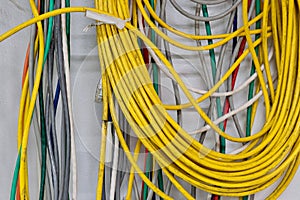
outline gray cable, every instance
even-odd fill
[[[198,51],[199,58],[200,62],[200,65],[204,67],[202,67],[205,75],[203,76],[208,78],[206,78],[204,80],[207,85],[205,85],[207,90],[213,86],[213,80],[211,75],[212,73],[212,72],[207,70],[211,69],[206,65],[206,62],[204,56],[201,51]],[[211,119],[211,117],[213,114],[214,107],[216,102],[216,99],[210,97],[210,103],[207,114]],[[196,35],[200,35],[200,22],[196,20],[195,21],[195,33]],[[201,6],[200,4],[197,4],[195,14],[195,16],[200,16]],[[204,140],[206,136],[206,132],[204,132],[200,134],[199,142],[203,144]],[[200,40],[196,40],[197,47],[202,45]],[[200,72],[202,71],[201,69]],[[206,124],[205,122],[204,125]]]
[[[209,71],[207,70],[211,69],[207,66],[203,53],[200,51],[198,51],[198,54],[200,62],[200,67],[201,65],[203,70],[198,70],[202,78],[207,85],[205,85],[207,90],[213,86],[213,83],[211,74],[212,74],[211,70]],[[200,22],[196,20],[195,21],[195,33],[196,35],[200,35]],[[201,5],[199,4],[197,4],[195,14],[195,16],[200,16]],[[202,46],[201,42],[200,40],[196,40],[197,47],[198,46]],[[200,73],[203,71],[204,73],[205,74]]]
[[[53,95],[53,78],[54,58],[54,45],[55,47],[54,37],[51,42],[51,52],[48,56],[48,75],[47,73],[48,81],[48,89],[49,97],[48,95],[49,107],[49,114],[48,118],[50,118],[49,127],[51,127],[53,143],[54,158],[56,171],[57,171],[57,175],[59,178],[60,171],[59,164],[60,166],[59,157],[58,142],[57,138],[56,125],[55,114],[53,100],[54,100]]]
[[[172,80],[172,84],[174,92],[175,100],[176,105],[180,105],[181,104],[181,100],[179,92],[179,87],[176,81]],[[164,44],[165,51],[166,57],[173,67],[173,61],[171,55],[169,43],[165,40],[163,40]],[[160,17],[162,20],[166,21],[166,0],[162,0],[161,2]],[[182,112],[181,110],[177,110],[177,122],[181,127],[182,125]],[[166,29],[159,27],[161,28],[163,33],[167,35],[167,33]]]
[[[52,146],[51,139],[52,141],[51,134],[51,129],[55,123],[54,121],[53,123],[51,116],[51,112],[53,112],[53,110],[52,85],[53,64],[54,44],[53,40],[52,39],[48,56],[46,68],[48,72],[47,75],[47,84],[46,93],[45,112],[46,132],[47,141],[48,145],[47,146],[49,155],[49,159],[52,171],[52,182],[54,193],[53,199],[57,200],[58,198],[58,184],[59,180],[58,177],[59,172],[57,160],[55,152],[55,145]],[[52,134],[55,135],[56,133],[55,128],[54,130],[52,129]],[[53,139],[54,141],[53,142],[55,143],[55,139]]]
[[[223,63],[225,56],[225,51],[227,48],[229,44],[230,43],[227,43],[221,46],[220,55],[217,63],[216,80],[219,80],[221,75],[222,67],[225,64]],[[237,129],[238,133],[240,137],[244,137],[245,134],[244,133],[241,127],[238,119],[236,115],[233,115],[233,117],[234,123]],[[235,9],[231,14],[229,18],[229,19],[226,32],[229,33],[231,29],[236,11]],[[239,49],[241,42],[237,43],[235,49]],[[231,84],[227,84],[227,86],[226,91],[228,91],[230,87],[231,89]],[[228,97],[229,103],[232,101],[232,98]],[[233,55],[233,57],[236,57],[236,55]],[[230,108],[231,108],[233,109],[234,108],[230,106]]]
[[[61,151],[61,172],[62,178],[61,183],[59,186],[59,199],[63,200],[68,199],[69,193],[70,171],[71,147],[71,140],[69,110],[67,91],[64,62],[62,61],[69,58],[64,58],[63,53],[62,37],[61,16],[59,15],[55,17],[54,31],[56,47],[56,53],[57,57],[56,61],[57,67],[57,71],[61,90],[62,112],[62,122],[61,131],[62,129],[61,135],[62,140],[61,142],[62,146]],[[57,9],[61,7],[61,1],[57,0],[55,3],[55,8]]]
[[[45,105],[45,111],[46,131],[47,135],[45,136],[47,137],[48,149],[49,156],[48,156],[50,161],[52,178],[52,183],[54,191],[54,198],[55,200],[58,199],[58,180],[57,171],[55,165],[55,160],[52,146],[51,142],[51,138],[50,134],[51,128],[49,125],[50,124],[49,115],[49,102],[50,104],[48,93],[47,96]]]
[[[65,141],[62,140],[61,158],[65,157],[66,158],[61,160],[61,174],[62,180],[59,189],[59,199],[64,200],[68,199],[69,184],[70,176],[70,162],[71,142],[70,125],[69,112],[66,87],[65,73],[64,70],[62,43],[61,17],[60,15],[55,16],[54,32],[55,38],[57,58],[57,71],[61,90],[62,110],[62,137]],[[55,7],[56,9],[60,8],[60,0],[55,1]]]

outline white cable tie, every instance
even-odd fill
[[[85,14],[86,17],[94,20],[98,21],[96,25],[107,24],[109,24],[116,25],[118,29],[123,29],[128,21],[130,21],[130,18],[125,20],[112,16],[104,14],[102,14],[88,10],[87,10]]]

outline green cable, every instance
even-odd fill
[[[216,82],[215,77],[216,79],[216,65],[215,54],[214,49],[210,49],[209,52],[211,63],[212,73],[213,77],[213,81],[214,83]],[[220,151],[221,153],[225,153],[226,143],[225,138],[224,138],[220,136]],[[222,111],[221,104],[219,96],[217,99],[216,97],[217,111],[218,117],[221,117],[222,115]],[[205,24],[206,31],[207,35],[212,35],[211,31],[211,27],[209,21],[206,21]],[[204,18],[209,16],[208,13],[207,6],[204,4],[202,4],[202,9]],[[224,131],[224,127],[223,123],[221,123],[220,122],[219,127],[222,131]],[[209,45],[213,44],[213,43],[212,39],[209,39],[208,42]]]
[[[149,151],[147,155],[146,166],[146,173],[145,173],[148,179],[150,177],[150,173],[152,166],[152,156]],[[148,186],[145,182],[143,193],[143,199],[146,200],[148,195]]]
[[[19,151],[18,156],[16,162],[16,166],[14,170],[12,185],[11,187],[10,200],[14,200],[16,195],[16,191],[18,179],[20,164],[20,160],[21,150],[22,146],[21,145]]]
[[[153,85],[155,90],[157,94],[159,93],[158,76],[158,69],[155,63],[152,63],[153,75]],[[150,175],[150,172],[152,164],[152,156],[149,152],[147,157],[146,164],[146,175],[149,179]],[[158,181],[159,190],[164,191],[164,186],[163,181],[162,170],[160,169],[158,169],[158,177],[157,175]],[[148,186],[149,185],[145,184],[143,194],[143,199],[147,199],[148,193]],[[155,33],[153,29],[151,31],[151,40],[154,44],[155,42]],[[152,8],[155,9],[154,1],[152,0],[150,2]],[[161,196],[160,199],[162,200]],[[157,178],[155,177],[154,177],[152,178]]]
[[[251,134],[251,121],[252,105],[250,105],[247,109],[247,115],[246,132],[246,136],[250,136]],[[255,81],[252,81],[249,86],[248,100],[249,100],[253,98],[254,82]],[[255,8],[256,15],[260,14],[261,10],[260,4],[260,0],[256,0],[256,10]],[[250,76],[252,76],[255,72],[255,66],[253,61],[252,63],[252,68],[251,66]],[[261,25],[261,21],[260,20],[256,22],[256,29],[260,29]],[[255,40],[259,39],[260,37],[260,35],[258,34],[255,35]],[[258,51],[259,49],[257,45],[255,48],[255,51],[258,56]]]
[[[158,81],[159,83],[158,72],[158,68],[155,62],[152,64],[153,72],[153,80],[154,88],[157,94],[159,94],[159,88]],[[158,169],[158,186],[161,191],[164,192],[164,186],[162,173],[162,169]],[[151,40],[154,44],[155,40],[155,32],[152,28],[151,33]],[[151,1],[150,3],[152,8],[155,9],[154,1],[152,0]],[[160,200],[163,200],[162,196],[161,198],[160,196]],[[155,176],[154,178],[156,178]]]
[[[44,111],[43,92],[43,87],[42,80],[41,78],[39,89],[39,94],[38,92],[39,98],[40,111],[41,129],[41,155],[42,159],[41,168],[41,177],[40,188],[39,199],[42,200],[44,199],[45,178],[46,174],[46,151],[47,147],[46,140],[46,131],[45,120]]]
[[[250,105],[247,109],[246,127],[246,137],[249,137],[251,134],[251,121],[252,105]],[[254,81],[252,81],[249,86],[248,96],[248,100],[252,99],[253,97],[254,85]],[[255,1],[256,7],[255,11],[256,15],[256,16],[260,14],[261,10],[260,0],[257,0]],[[250,76],[252,76],[255,72],[255,66],[253,61],[252,63],[252,68],[251,66]],[[261,21],[260,20],[256,22],[256,29],[260,29],[261,25]],[[259,49],[257,45],[255,48],[256,55],[258,55],[259,51],[258,53]],[[258,34],[255,35],[255,40],[259,39],[260,37],[260,35]],[[248,200],[248,196],[243,196],[242,200]]]
[[[42,78],[41,80],[39,90],[39,96],[40,110],[41,130],[41,145],[42,155],[41,174],[41,178],[40,187],[39,200],[43,200],[44,196],[45,181],[46,171],[46,150],[47,152],[46,131],[45,121],[44,110],[43,95]],[[44,67],[50,47],[52,35],[53,23],[53,18],[51,17],[48,22],[48,29],[46,41],[44,57],[43,64],[42,68],[44,69]],[[54,2],[55,1],[51,0],[49,2],[49,11],[52,11],[54,8]]]
[[[66,30],[67,40],[68,50],[68,54],[69,64],[70,62],[70,25],[71,17],[70,13],[66,13]],[[65,7],[70,7],[70,0],[65,0]]]
[[[217,82],[216,81],[216,65],[215,54],[214,49],[210,49],[209,52],[211,63],[212,73],[213,79],[213,83]],[[219,117],[221,117],[223,112],[222,111],[220,98],[218,96],[216,99],[217,111],[218,118]],[[221,153],[225,153],[226,146],[226,142],[224,137],[220,136],[220,151]],[[205,27],[207,35],[212,35],[211,28],[209,21],[205,21]],[[202,4],[202,9],[203,15],[204,17],[208,17],[208,10],[206,5],[204,4]],[[221,123],[218,125],[221,130],[224,131],[224,125],[225,124]],[[209,45],[213,44],[213,43],[212,39],[209,39],[208,42]]]

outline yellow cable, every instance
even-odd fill
[[[27,117],[26,115],[22,141],[22,146],[20,166],[20,191],[21,199],[25,200],[29,199],[28,182],[27,163],[26,164],[27,156],[27,149],[29,132],[31,121],[32,116],[34,109],[35,103],[37,96],[40,81],[41,77],[43,60],[44,50],[44,39],[42,25],[39,21],[39,23],[37,23],[38,28],[39,46],[39,53],[38,66],[36,70],[36,77],[34,83],[31,100],[29,105],[28,112]],[[30,6],[31,4],[33,15],[37,17],[38,13],[33,0],[30,0]]]
[[[131,196],[132,190],[134,179],[135,171],[134,173],[134,169],[135,168],[131,167],[130,172],[128,184],[128,187],[126,197],[125,199],[128,200],[132,199]],[[137,161],[141,147],[141,142],[139,139],[136,144],[136,146],[134,152],[134,161],[137,162]]]

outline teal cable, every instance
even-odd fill
[[[247,109],[247,113],[246,130],[246,136],[250,136],[251,134],[251,121],[252,105],[250,105]],[[252,81],[249,86],[248,100],[252,99],[253,97],[254,85],[254,81]],[[261,11],[260,0],[256,0],[256,10],[255,8],[256,15],[260,14]],[[252,68],[251,66],[250,76],[252,76],[255,72],[255,66],[253,61],[252,63]],[[259,29],[261,26],[261,22],[260,20],[256,22],[256,29]],[[257,45],[255,48],[255,51],[258,56],[258,51],[259,49]],[[259,39],[260,35],[258,34],[255,35],[255,40]]]
[[[66,32],[67,36],[70,36],[70,13],[66,13]],[[70,0],[66,0],[65,3],[65,7],[70,7]]]
[[[146,166],[146,173],[145,173],[148,179],[149,177],[151,181],[150,175],[152,166],[152,156],[150,152],[149,152],[145,155],[147,155]],[[148,186],[146,183],[144,186],[143,195],[143,199],[146,200],[148,195]]]
[[[68,50],[68,54],[69,64],[70,62],[70,27],[71,15],[70,13],[66,13],[66,30],[67,40]],[[65,2],[65,6],[68,7],[70,7],[70,0],[66,0]]]
[[[18,179],[20,164],[20,160],[21,150],[22,146],[21,145],[19,151],[18,156],[16,162],[15,168],[14,171],[12,185],[11,187],[10,200],[14,200],[16,195],[16,191]]]
[[[216,62],[214,49],[210,49],[209,52],[211,63],[212,72],[213,82],[214,84],[216,81]],[[222,115],[222,111],[220,97],[216,98],[217,113],[218,117],[221,117]],[[226,144],[225,138],[224,138],[220,136],[220,152],[225,154]],[[207,35],[212,35],[211,28],[209,21],[205,21],[205,27]],[[208,10],[206,5],[204,4],[202,4],[202,9],[203,15],[204,17],[208,17]],[[220,122],[219,127],[223,132],[224,130],[224,125],[225,124],[221,123]],[[209,39],[208,42],[209,45],[214,43],[213,42],[212,39]]]
[[[211,61],[212,74],[214,83],[216,82],[215,78],[216,76],[216,65],[215,54],[214,49],[210,49],[209,52],[210,57]],[[220,151],[221,153],[225,153],[226,143],[225,138],[224,138],[220,136]],[[222,115],[222,111],[221,104],[219,96],[217,99],[216,97],[217,111],[218,117],[221,117]],[[209,21],[206,21],[205,24],[206,31],[207,35],[212,35],[211,31],[211,27]],[[209,16],[208,13],[207,6],[204,4],[202,4],[202,9],[204,18]],[[220,129],[224,131],[224,127],[223,123],[220,123],[219,126]],[[208,41],[209,46],[211,44],[213,44],[213,42],[210,38]]]

